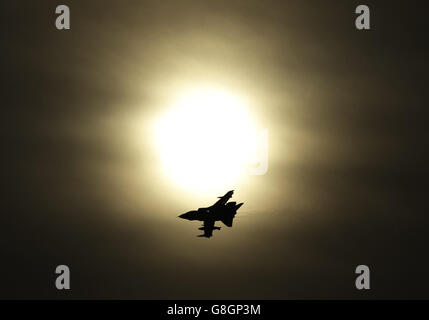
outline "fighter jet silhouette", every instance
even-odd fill
[[[236,204],[236,202],[227,202],[232,196],[234,191],[232,190],[228,192],[223,196],[217,198],[220,198],[216,203],[209,207],[203,208],[199,208],[198,210],[190,211],[178,216],[180,218],[189,220],[193,221],[194,220],[202,221],[204,225],[198,229],[203,230],[204,234],[197,236],[200,237],[204,237],[209,238],[212,236],[213,230],[220,230],[220,227],[214,225],[216,221],[222,221],[227,227],[232,227],[233,221],[238,209],[244,204],[242,203]]]

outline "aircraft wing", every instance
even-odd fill
[[[218,197],[219,199],[213,206],[213,207],[222,206],[226,204],[228,200],[232,197],[234,190],[230,190],[232,191],[228,191],[224,196]]]
[[[221,228],[219,227],[214,227],[215,221],[210,219],[211,220],[204,220],[203,226],[198,229],[204,231],[204,234],[197,236],[200,237],[205,237],[209,238],[212,237],[213,230],[218,230]]]

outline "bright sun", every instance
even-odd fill
[[[172,108],[161,117],[156,126],[156,142],[165,171],[169,178],[179,185],[192,191],[220,191],[233,188],[240,178],[245,174],[247,166],[252,162],[256,151],[256,131],[248,111],[238,97],[222,91],[206,89],[191,92],[183,96]]]

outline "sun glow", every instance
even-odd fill
[[[256,150],[256,130],[250,115],[240,99],[228,93],[216,90],[205,89],[191,92],[181,97],[178,102],[169,111],[162,115],[156,126],[155,132],[156,138],[156,144],[167,176],[180,186],[193,191],[216,191],[235,187],[235,185],[246,172],[246,168],[253,160]]]

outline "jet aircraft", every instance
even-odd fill
[[[203,222],[203,225],[198,229],[205,232],[197,237],[204,237],[208,238],[212,237],[213,230],[220,230],[220,226],[215,226],[216,221],[222,221],[227,227],[232,227],[233,221],[238,209],[243,205],[243,203],[229,202],[228,201],[233,195],[234,190],[232,190],[227,192],[224,196],[219,197],[218,196],[219,200],[211,206],[187,212],[178,216],[179,218],[186,219],[192,221],[197,220]]]

